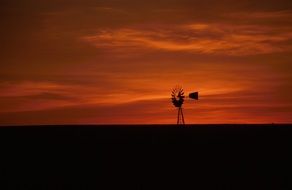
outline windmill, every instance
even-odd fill
[[[171,99],[173,104],[176,108],[178,108],[177,122],[178,126],[179,124],[183,124],[184,126],[185,122],[182,108],[182,104],[183,106],[185,96],[184,95],[184,91],[182,87],[180,86],[176,86],[176,87],[172,89],[171,95]],[[192,99],[198,100],[198,92],[191,92],[188,97]]]

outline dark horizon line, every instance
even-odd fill
[[[130,127],[139,126],[141,127],[146,126],[150,127],[151,126],[161,126],[178,127],[197,126],[283,126],[292,125],[292,123],[233,123],[219,123],[217,124],[213,123],[209,124],[208,123],[204,124],[187,124],[183,125],[171,124],[22,124],[24,125],[17,124],[13,124],[1,125],[0,123],[0,128],[13,127],[81,127],[79,126],[88,127],[121,127],[126,126]]]

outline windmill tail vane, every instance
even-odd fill
[[[198,92],[194,92],[189,94],[189,98],[197,100],[199,99],[198,96]]]
[[[176,87],[172,89],[171,94],[171,99],[174,106],[178,109],[177,120],[177,124],[180,125],[184,125],[185,123],[183,112],[182,106],[184,102],[185,97],[184,95],[184,91],[182,87],[180,86],[176,86]],[[198,100],[199,98],[199,93],[197,92],[192,92],[191,94],[190,92],[188,97],[191,99]]]

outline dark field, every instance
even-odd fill
[[[292,189],[291,145],[292,139],[292,127],[288,125],[195,125],[182,127],[162,125],[138,126],[79,126],[40,126],[4,127],[0,128],[0,161],[0,189],[139,189],[270,189]]]

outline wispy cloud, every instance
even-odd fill
[[[153,99],[136,101],[113,105],[87,104],[62,107],[57,107],[49,109],[24,111],[0,114],[0,123],[3,124],[55,124],[67,124],[71,123],[90,124],[94,123],[103,124],[128,124],[141,123],[145,124],[160,123],[175,123],[177,111],[171,104],[169,98],[162,98],[158,99]],[[287,117],[291,113],[292,104],[287,104],[275,101],[271,96],[265,96],[260,93],[241,91],[211,95],[201,95],[199,102],[187,100],[184,111],[187,123],[269,123],[276,122],[285,123],[292,122],[291,118]]]
[[[144,51],[148,50],[177,51],[184,51],[192,53],[230,55],[240,56],[244,55],[267,54],[280,52],[291,51],[292,47],[289,41],[292,40],[292,27],[282,26],[275,27],[275,26],[252,24],[208,23],[189,23],[187,24],[173,25],[169,26],[165,25],[158,25],[142,27],[132,27],[113,29],[98,30],[96,34],[82,37],[83,40],[101,49],[108,49],[122,52],[124,47],[127,51],[131,50],[144,49]],[[265,18],[269,18],[274,16],[278,18],[292,18],[292,14],[289,12],[271,12],[265,13],[244,14],[243,16],[240,14],[231,16],[233,19],[238,16],[241,18],[244,16],[249,19],[255,18],[260,19]]]
[[[288,20],[291,18],[292,14],[291,10],[282,10],[280,11],[264,11],[246,12],[236,12],[224,14],[232,18],[241,19],[239,20],[246,19],[252,19],[254,23],[255,20],[272,19],[278,19],[290,21]]]

